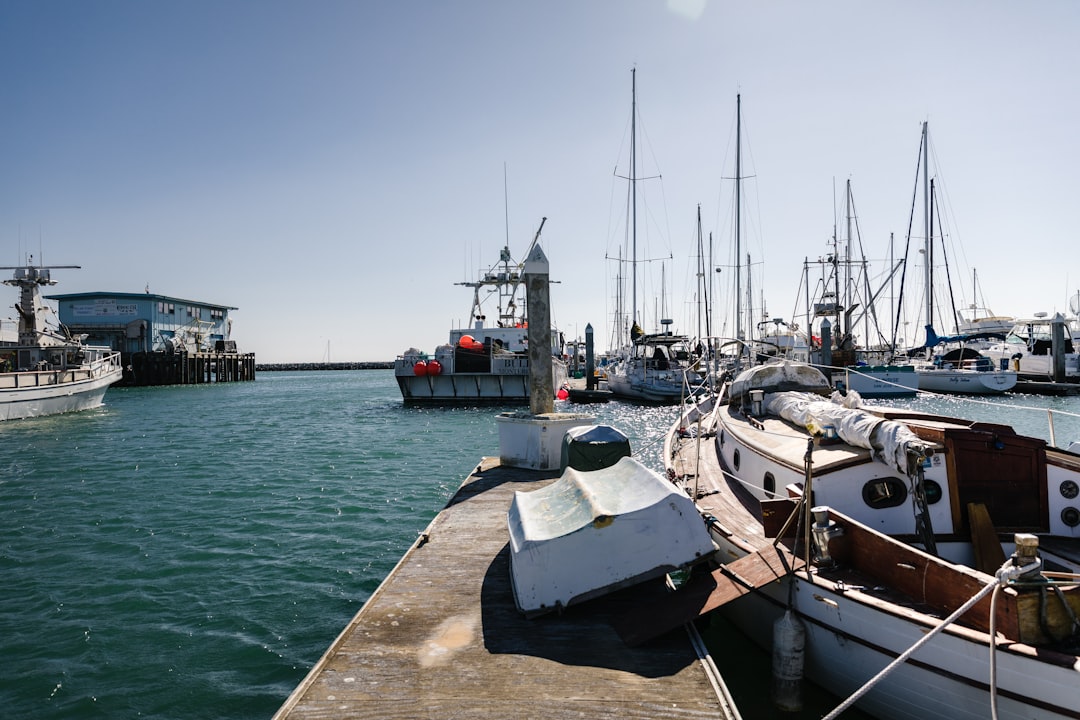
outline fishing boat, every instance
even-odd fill
[[[451,329],[448,343],[441,345],[430,355],[416,348],[410,348],[395,359],[394,372],[405,405],[423,405],[527,404],[530,394],[528,336],[528,320],[522,286],[524,261],[514,261],[508,247],[504,245],[498,262],[475,281],[456,283],[473,289],[469,327]],[[556,331],[551,331],[553,388],[563,388],[568,382],[567,364],[564,358],[562,336]],[[497,304],[494,322],[489,324],[484,304],[492,298]],[[529,256],[539,239],[543,226],[543,220],[525,256]]]
[[[74,268],[79,266],[51,266],[35,265],[31,256],[27,265],[0,267],[0,270],[13,270],[13,277],[3,283],[20,289],[19,303],[15,306],[18,313],[18,335],[15,341],[0,342],[0,420],[28,418],[78,411],[100,406],[108,387],[122,378],[121,354],[109,348],[85,345],[81,337],[74,337],[58,322],[54,328],[47,325],[46,320],[50,310],[41,297],[41,287],[57,284],[51,278],[51,270]]]
[[[716,396],[702,399],[674,425],[665,442],[668,476],[692,497],[719,548],[712,569],[690,579],[657,606],[642,610],[654,634],[706,612],[721,611],[764,648],[773,648],[773,698],[783,710],[801,706],[798,684],[804,676],[845,700],[826,718],[834,718],[852,705],[880,719],[1076,718],[1080,695],[1080,455],[1019,434],[1009,426],[864,404],[853,392],[842,397],[815,366],[781,360],[751,368],[728,380]]]

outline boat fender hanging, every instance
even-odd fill
[[[442,370],[442,366],[440,362],[433,359],[429,361],[428,360],[426,369],[428,376],[435,376],[440,375]]]
[[[415,376],[424,376],[428,375],[428,365],[424,360],[420,360],[415,363],[413,368]]]
[[[801,684],[803,673],[806,633],[804,624],[789,608],[773,625],[772,674],[772,697],[774,705],[781,710],[791,712],[803,710]]]

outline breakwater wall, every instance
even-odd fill
[[[301,371],[334,370],[379,369],[392,369],[394,365],[393,361],[380,361],[376,362],[328,362],[257,364],[256,371]]]

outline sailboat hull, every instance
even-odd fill
[[[916,370],[919,390],[947,394],[999,394],[1014,389],[1018,376],[1012,371],[1002,371],[998,372],[960,369],[944,369],[929,368]]]

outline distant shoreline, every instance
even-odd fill
[[[256,372],[265,371],[302,371],[325,370],[345,370],[392,369],[394,365],[393,361],[382,361],[378,362],[325,362],[256,364],[255,368]]]

